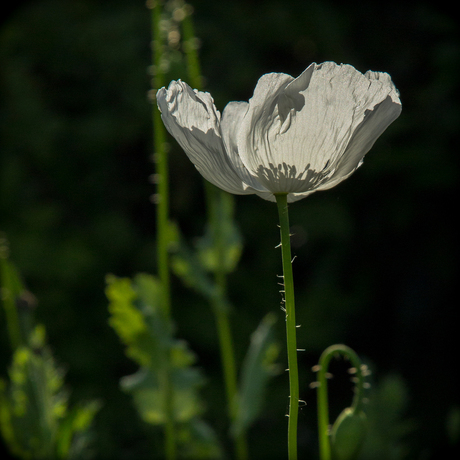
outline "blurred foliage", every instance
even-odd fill
[[[455,294],[458,242],[453,205],[458,183],[459,86],[460,44],[456,12],[438,2],[421,1],[416,4],[392,1],[386,3],[358,2],[282,0],[217,2],[197,0],[192,3],[203,78],[220,111],[229,100],[248,100],[260,75],[274,70],[297,75],[311,62],[329,60],[350,63],[363,72],[368,69],[388,71],[401,93],[403,114],[378,141],[357,173],[337,188],[314,195],[292,206],[294,269],[299,324],[299,346],[308,350],[300,358],[302,398],[309,402],[310,371],[321,350],[332,343],[343,342],[372,359],[383,382],[385,373],[399,374],[405,383],[404,410],[415,429],[402,435],[407,459],[449,457],[457,444],[455,414],[460,404],[456,383],[451,374],[456,326]],[[8,235],[13,259],[39,301],[35,316],[45,326],[57,360],[68,365],[67,377],[74,400],[101,398],[105,401],[95,423],[99,458],[150,458],[148,434],[133,409],[131,398],[119,391],[119,378],[136,371],[109,325],[103,284],[106,272],[128,277],[133,273],[155,271],[155,212],[148,198],[155,191],[147,179],[151,173],[151,107],[147,104],[150,24],[144,2],[85,0],[29,0],[10,5],[0,32],[0,229]],[[228,280],[238,358],[242,362],[251,333],[268,311],[276,312],[280,301],[275,275],[280,273],[280,257],[274,248],[279,241],[275,206],[256,197],[235,197],[236,213],[244,243],[240,265]],[[173,302],[178,331],[191,345],[206,373],[207,418],[218,433],[226,429],[220,421],[224,400],[213,320],[205,301],[174,280]],[[203,233],[205,218],[202,179],[173,140],[170,147],[171,214],[183,232],[187,244]],[[269,384],[264,415],[250,430],[251,446],[258,446],[261,459],[284,456],[285,419],[278,416],[286,409],[286,379],[283,374]],[[299,447],[306,456],[313,450],[315,413],[310,404],[301,411]],[[171,60],[166,79],[185,78],[183,63]],[[9,350],[2,315],[0,349]],[[1,351],[0,370],[9,367],[10,355]],[[275,326],[275,337],[285,337],[281,320]],[[398,394],[390,393],[389,401],[397,401]]]
[[[195,357],[184,342],[173,338],[173,325],[162,304],[163,295],[161,283],[155,277],[145,274],[137,274],[132,281],[126,278],[120,279],[113,276],[108,276],[106,293],[109,300],[110,324],[115,330],[127,348],[127,354],[141,366],[135,374],[123,377],[121,384],[122,388],[133,397],[134,403],[142,419],[149,424],[161,426],[166,424],[169,416],[167,412],[168,391],[171,396],[173,406],[172,411],[179,444],[180,458],[221,458],[220,447],[212,430],[200,417],[203,411],[203,405],[198,390],[203,384],[203,377],[198,369],[192,366],[195,362]]]
[[[50,351],[45,345],[44,330],[43,326],[37,326],[31,337],[29,347],[20,347],[15,351],[9,373],[9,383],[0,378],[0,430],[12,453],[22,459],[77,459],[90,458],[92,436],[89,430],[94,417],[99,408],[99,404],[95,402],[80,405],[71,409],[68,406],[68,395],[64,388],[62,371],[56,367]]]
[[[216,273],[228,274],[234,271],[240,259],[242,250],[242,241],[240,233],[234,222],[233,200],[230,195],[218,192],[214,187],[209,194],[210,207],[212,211],[203,236],[194,238],[194,243],[192,248],[180,233],[176,225],[171,224],[170,238],[171,256],[171,267],[174,273],[182,280],[184,284],[202,295],[212,303],[218,303],[217,308],[229,308],[229,302],[215,278]]]
[[[251,336],[251,340],[249,348],[243,364],[239,391],[236,403],[237,405],[237,415],[232,427],[232,431],[237,436],[248,429],[254,422],[259,415],[265,403],[266,392],[266,388],[269,378],[279,373],[279,369],[275,361],[278,357],[279,351],[279,346],[274,339],[274,326],[276,319],[272,312],[265,316],[256,330]]]
[[[46,342],[44,325],[35,325],[33,314],[33,296],[24,289],[16,269],[8,260],[7,255],[8,250],[6,240],[0,237],[0,296],[5,312],[5,324],[10,336],[10,342],[13,352],[12,363],[8,371],[8,379],[0,378],[0,432],[9,449],[19,459],[77,459],[90,458],[92,451],[89,444],[92,440],[91,425],[100,405],[96,400],[69,407],[69,393],[64,386],[64,371],[56,365],[51,351]]]
[[[388,375],[374,388],[369,393],[369,402],[366,407],[367,421],[367,430],[361,458],[367,459],[384,460],[401,460],[407,458],[410,454],[410,449],[408,444],[404,439],[408,433],[412,432],[416,427],[413,420],[407,420],[406,415],[408,400],[408,389],[406,384],[400,377],[393,375]]]

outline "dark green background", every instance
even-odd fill
[[[353,177],[332,190],[321,192],[291,206],[291,221],[297,235],[293,244],[299,331],[299,345],[308,349],[301,359],[301,394],[308,404],[300,414],[300,450],[309,456],[315,441],[314,392],[307,387],[314,377],[310,370],[325,346],[344,341],[372,364],[375,382],[389,374],[401,375],[408,387],[406,418],[415,421],[416,428],[406,439],[411,459],[449,458],[453,448],[447,441],[445,425],[450,408],[459,406],[456,343],[458,333],[456,283],[458,233],[454,223],[457,212],[460,48],[458,18],[439,2],[355,2],[282,0],[225,2],[194,0],[196,34],[201,39],[200,60],[206,84],[221,111],[229,100],[248,100],[260,75],[276,70],[296,76],[312,62],[330,60],[352,64],[359,70],[388,71],[401,93],[403,114],[381,137]],[[148,177],[154,172],[151,156],[151,106],[147,103],[150,27],[149,15],[143,1],[37,0],[17,2],[4,11],[0,36],[0,228],[9,238],[12,258],[38,301],[36,318],[47,326],[49,341],[59,362],[65,365],[73,399],[100,398],[106,403],[96,420],[97,458],[120,459],[155,458],[148,429],[139,421],[128,397],[119,391],[119,378],[135,371],[113,331],[108,326],[104,279],[106,272],[128,277],[140,271],[155,273],[155,210],[149,199],[155,190]],[[253,196],[236,198],[236,216],[245,244],[239,269],[228,278],[238,360],[243,358],[250,334],[267,311],[279,312],[278,338],[285,340],[276,275],[281,274],[276,206]],[[213,319],[206,302],[174,280],[173,311],[179,335],[189,342],[209,380],[203,393],[209,399],[206,417],[222,434],[225,408]],[[171,214],[189,241],[203,233],[205,204],[201,177],[172,140],[170,166]],[[262,419],[250,432],[254,458],[277,458],[285,452],[286,375],[273,380]],[[1,375],[11,359],[1,314]]]

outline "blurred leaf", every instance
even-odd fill
[[[122,389],[132,395],[137,409],[142,419],[146,422],[155,425],[161,425],[165,423],[167,419],[167,415],[165,412],[165,392],[166,390],[162,384],[158,370],[154,371],[147,368],[141,368],[139,371],[132,375],[124,377],[121,382]],[[174,417],[176,422],[187,422],[201,413],[203,408],[196,391],[198,387],[202,385],[203,380],[198,370],[192,368],[176,369],[173,375],[173,391]]]
[[[359,459],[380,460],[400,460],[405,459],[408,453],[408,448],[403,439],[407,434],[413,431],[415,427],[413,422],[404,418],[404,414],[408,401],[408,390],[405,383],[400,377],[393,375],[389,375],[371,390],[369,397],[369,403],[366,408],[367,422],[367,432],[361,454]]]
[[[278,356],[279,348],[275,341],[273,327],[276,321],[276,317],[271,313],[266,315],[256,330],[251,337],[251,342],[243,366],[241,380],[237,402],[237,414],[232,429],[235,437],[247,430],[251,424],[257,417],[262,407],[266,386],[269,379],[277,370],[277,366],[273,363]]]
[[[216,288],[211,278],[203,266],[196,253],[192,252],[188,246],[184,242],[180,242],[176,250],[171,257],[171,266],[173,271],[178,277],[182,279],[183,283],[188,287],[203,295],[205,298],[210,299],[214,298],[217,294]]]
[[[222,270],[226,273],[232,272],[236,267],[241,255],[242,247],[241,236],[233,218],[234,210],[234,204],[233,197],[228,193],[208,187],[210,206],[210,220],[207,226],[205,235],[197,241],[196,248],[198,252],[198,256],[203,266],[207,271],[214,272]]]
[[[14,354],[12,365],[9,371],[10,382],[8,390],[1,398],[8,404],[11,428],[6,430],[14,433],[10,447],[12,451],[24,458],[28,457],[45,459],[54,457],[54,445],[56,440],[59,420],[63,418],[67,408],[67,396],[62,390],[63,381],[61,372],[57,370],[48,350],[41,347],[32,349],[24,346],[17,349]],[[39,342],[42,331],[37,330],[34,342]]]
[[[111,315],[109,322],[126,346],[126,353],[140,364],[140,368],[135,374],[123,377],[120,386],[133,397],[135,406],[141,418],[146,422],[153,425],[163,425],[168,419],[166,403],[168,396],[172,397],[174,419],[185,443],[180,447],[190,452],[207,452],[211,456],[205,458],[212,458],[215,453],[220,451],[210,428],[197,417],[203,412],[203,405],[198,391],[204,382],[201,372],[193,366],[196,358],[185,342],[174,337],[172,321],[162,308],[162,286],[158,279],[148,274],[138,274],[132,280],[108,275],[106,293],[110,302],[109,309]],[[201,426],[201,431],[195,428]]]
[[[178,229],[174,226],[171,232],[173,253],[171,257],[171,264],[173,272],[188,286],[208,299],[216,300],[218,292],[210,273],[222,272],[228,273],[234,270],[240,258],[242,250],[241,236],[233,219],[233,197],[226,193],[209,187],[210,217],[204,236],[197,239],[193,250],[180,238]]]
[[[68,394],[64,389],[63,372],[56,366],[51,353],[45,343],[45,332],[43,326],[37,326],[30,338],[30,345],[20,347],[14,352],[12,365],[9,371],[9,383],[3,380],[0,384],[0,427],[2,434],[10,449],[16,455],[23,459],[82,458],[88,442],[80,442],[84,439],[88,439],[88,431],[93,418],[99,407],[98,403],[94,402],[68,412]]]
[[[173,393],[175,419],[181,422],[189,420],[201,412],[201,406],[196,389],[204,383],[199,371],[189,366],[195,363],[195,358],[184,342],[173,338],[171,321],[164,313],[162,306],[162,286],[157,278],[146,274],[138,274],[132,279],[120,279],[113,276],[107,277],[107,295],[110,301],[109,308],[111,315],[109,322],[127,347],[126,354],[141,364],[141,369],[133,375],[124,377],[121,382],[122,388],[133,396],[138,412],[147,423],[162,424],[166,421],[165,405],[166,393],[169,389],[165,387],[164,380],[166,375],[172,376]]]
[[[140,310],[134,306],[134,300],[137,299],[137,294],[131,284],[130,279],[120,279],[113,276],[107,276],[107,283],[106,294],[110,302],[108,307],[110,315],[109,322],[110,326],[114,329],[126,347],[126,355],[141,365],[148,366],[151,362],[151,351],[154,347],[153,340],[149,333],[147,324]]]
[[[167,237],[168,237],[167,241],[168,247],[170,251],[174,251],[178,248],[180,241],[180,231],[176,223],[171,221],[168,221],[167,230]]]
[[[89,429],[93,420],[101,405],[98,401],[92,401],[73,408],[68,412],[65,418],[59,427],[59,433],[56,440],[57,444],[56,449],[58,458],[73,459],[77,460],[81,458],[82,452],[88,449],[89,445],[92,440],[92,436]]]
[[[223,457],[221,448],[214,432],[208,425],[198,418],[195,418],[188,424],[179,428],[178,433],[178,437],[179,441],[183,447],[181,449],[181,457],[187,459],[218,459]]]

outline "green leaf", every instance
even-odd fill
[[[97,401],[91,401],[84,404],[79,404],[78,406],[71,409],[59,427],[56,450],[58,458],[66,459],[80,459],[84,450],[88,447],[92,438],[90,430],[93,420],[102,405]]]
[[[266,315],[256,330],[251,337],[251,342],[243,365],[241,381],[237,401],[237,414],[232,429],[233,434],[237,436],[246,431],[257,417],[263,405],[265,389],[270,377],[276,373],[277,367],[274,363],[278,356],[279,352],[279,347],[274,338],[274,325],[276,321],[276,317],[271,313]]]
[[[58,426],[67,409],[67,395],[63,390],[63,383],[62,372],[56,368],[49,351],[41,344],[40,348],[36,346],[33,350],[27,347],[20,347],[14,352],[12,365],[9,371],[10,382],[8,395],[10,403],[12,428],[21,451],[35,458],[53,458]],[[41,331],[34,340],[37,345]]]
[[[126,347],[126,355],[142,365],[148,365],[150,362],[150,339],[148,333],[148,327],[142,314],[134,305],[134,300],[138,297],[129,279],[120,279],[113,276],[107,276],[107,282],[106,295],[110,301],[108,307],[110,315],[109,324],[116,332]]]
[[[134,374],[121,379],[121,387],[132,396],[137,409],[143,420],[154,425],[165,424],[168,416],[165,403],[169,395],[172,395],[174,420],[178,422],[186,422],[203,412],[198,392],[203,383],[203,379],[198,369],[192,367],[196,359],[185,342],[174,338],[172,322],[163,309],[163,287],[156,277],[146,274],[138,274],[132,279],[121,279],[110,275],[107,279],[108,284],[106,292],[110,301],[109,308],[111,315],[109,322],[126,346],[126,353],[140,364],[141,368]]]
[[[169,320],[165,317],[162,304],[163,294],[161,283],[155,277],[145,274],[138,274],[133,282],[127,278],[118,278],[112,275],[107,276],[106,296],[109,300],[109,324],[116,332],[126,347],[126,354],[135,361],[142,366],[155,366],[152,360],[161,361],[171,333],[172,326]]]
[[[206,299],[212,299],[218,294],[214,283],[197,255],[188,248],[184,242],[178,244],[177,250],[171,257],[171,266],[173,271],[184,283],[188,287],[203,295]]]
[[[210,220],[207,225],[205,235],[197,240],[193,251],[178,235],[178,231],[176,227],[174,250],[171,259],[172,270],[183,281],[185,285],[193,289],[209,299],[214,299],[217,295],[217,290],[210,273],[228,273],[234,270],[240,258],[242,250],[242,243],[241,236],[233,219],[233,197],[225,192],[212,188],[209,193],[210,209]]]
[[[222,449],[216,436],[213,430],[204,422],[200,419],[196,418],[191,420],[188,424],[180,426],[178,430],[178,440],[180,444],[180,458],[189,459],[219,459],[223,457]]]
[[[155,425],[161,425],[167,422],[167,415],[165,408],[166,389],[162,384],[161,376],[158,372],[144,367],[134,374],[123,378],[121,384],[123,390],[132,395],[136,407],[142,419],[146,422]],[[191,368],[175,369],[172,380],[173,392],[174,418],[176,422],[187,422],[201,413],[203,409],[197,390],[202,385],[203,380],[198,370]]]
[[[73,458],[81,458],[87,444],[80,441],[87,435],[91,421],[99,406],[95,402],[70,412],[68,406],[68,394],[64,389],[63,371],[56,366],[50,351],[45,343],[45,332],[43,326],[37,326],[29,339],[30,346],[20,347],[15,351],[9,373],[9,382],[4,381],[0,382],[0,429],[11,451],[20,458],[29,459],[72,458],[71,452],[75,454]]]
[[[361,455],[364,458],[370,458],[377,460],[401,460],[407,458],[409,447],[405,438],[415,429],[415,420],[408,419],[405,415],[409,398],[407,385],[400,376],[391,374],[384,377],[378,384],[372,385],[369,395],[369,402],[366,406],[367,424],[367,431]]]

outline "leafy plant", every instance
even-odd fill
[[[51,351],[46,342],[45,326],[34,323],[31,305],[26,302],[27,294],[14,267],[7,259],[6,239],[0,242],[0,285],[13,354],[12,363],[8,371],[8,378],[0,378],[0,431],[11,452],[20,459],[81,459],[90,457],[91,426],[94,418],[100,407],[100,403],[96,400],[69,407],[69,392],[65,387],[63,370],[56,364]]]

